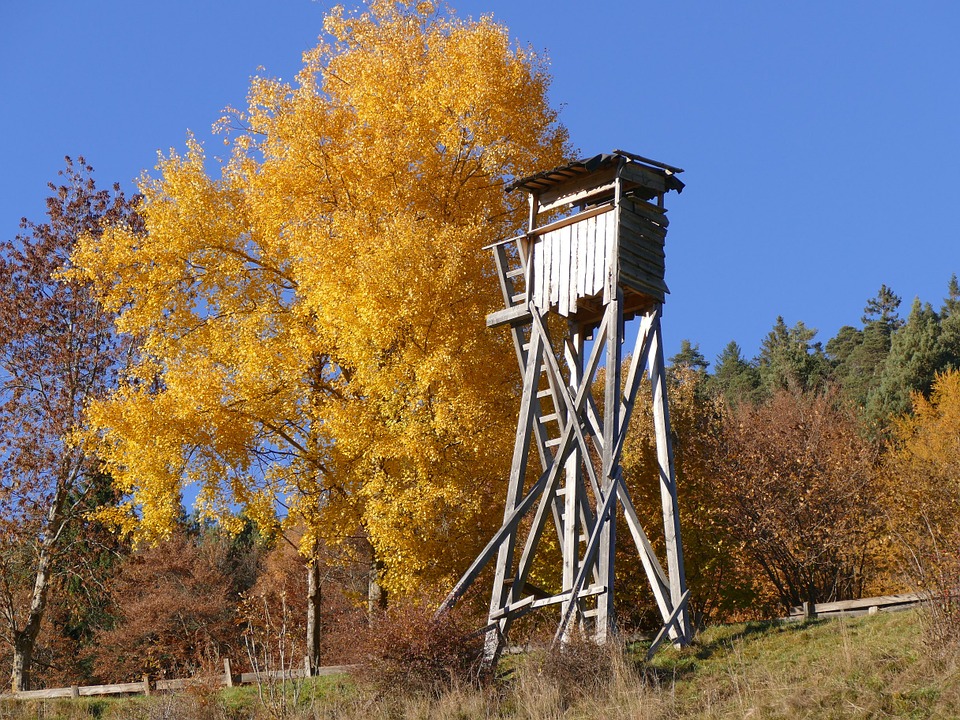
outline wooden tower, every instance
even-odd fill
[[[649,652],[667,637],[683,645],[691,636],[678,513],[661,334],[661,310],[667,288],[664,282],[665,193],[683,190],[676,168],[619,150],[514,181],[508,188],[529,194],[529,225],[524,235],[491,245],[506,308],[487,316],[488,327],[510,327],[523,380],[523,391],[502,526],[444,601],[438,613],[451,607],[495,556],[496,562],[486,639],[486,662],[496,664],[513,620],[536,609],[557,605],[561,615],[554,642],[566,642],[573,633],[590,633],[601,643],[613,632],[616,517],[622,510],[664,623]],[[625,438],[644,370],[651,380],[667,566],[665,571],[639,521],[619,464]],[[530,567],[549,519],[555,526],[563,557],[553,593],[529,583]],[[641,317],[635,347],[624,353],[624,322]],[[605,367],[602,404],[592,396],[601,359]],[[565,336],[557,332],[564,320],[548,320],[549,312],[565,318]],[[531,463],[540,463],[536,481],[527,472]]]

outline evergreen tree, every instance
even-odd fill
[[[864,327],[860,332],[846,325],[827,345],[827,351],[833,363],[833,377],[843,389],[844,394],[855,406],[862,407],[866,405],[870,393],[879,385],[880,377],[890,351],[892,335],[904,324],[897,314],[901,299],[885,285],[881,285],[877,296],[868,300],[862,320]]]
[[[669,358],[669,363],[671,368],[685,367],[700,373],[705,373],[709,365],[709,363],[699,348],[699,344],[691,344],[690,339],[682,339],[681,344],[680,351],[675,355]]]
[[[907,321],[892,337],[891,346],[875,391],[870,394],[868,401],[868,414],[874,421],[905,413],[911,408],[911,392],[920,392],[927,396],[933,384],[937,372],[944,369],[946,357],[941,341],[940,319],[929,303],[922,303],[916,297]]]
[[[778,316],[774,327],[761,344],[761,350],[758,363],[762,391],[768,395],[780,390],[790,390],[809,391],[820,388],[829,374],[829,363],[820,343],[811,342],[817,333],[816,329],[806,327],[802,321],[797,322],[791,329],[787,327],[782,316]]]
[[[955,274],[953,274],[948,286],[948,295],[941,310],[941,332],[940,341],[943,353],[944,369],[960,369],[960,285]]]
[[[714,373],[710,380],[711,386],[714,390],[725,398],[730,405],[736,406],[744,402],[753,402],[757,399],[760,382],[760,377],[757,367],[743,357],[740,346],[734,341],[730,341],[716,360]]]

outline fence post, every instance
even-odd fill
[[[304,677],[308,678],[312,676],[312,665],[311,660],[309,655],[304,656]]]
[[[71,693],[71,697],[74,698],[79,698],[79,687],[75,685],[74,685],[70,687]]]
[[[151,696],[151,686],[150,679],[148,674],[144,674],[142,678],[143,686],[143,691],[146,696]]]
[[[233,687],[233,679],[230,659],[227,657],[223,658],[224,676],[224,683],[226,687]]]

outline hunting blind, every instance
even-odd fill
[[[490,560],[496,559],[485,647],[486,663],[496,664],[514,620],[540,607],[559,606],[560,618],[554,642],[567,643],[576,632],[604,643],[613,630],[616,518],[622,510],[662,618],[662,628],[651,647],[651,654],[665,637],[684,645],[691,635],[681,541],[660,322],[662,305],[668,290],[664,282],[664,242],[668,223],[663,199],[670,190],[681,191],[680,169],[619,150],[514,181],[506,190],[526,192],[529,202],[528,228],[523,235],[491,245],[506,308],[487,316],[488,327],[509,327],[524,382],[502,526],[446,598],[438,613],[446,611],[460,598]],[[663,517],[666,572],[640,523],[619,462],[644,371],[650,378]],[[555,528],[562,557],[554,591],[542,590],[528,580],[548,519]],[[635,347],[624,354],[624,322],[640,317]],[[605,364],[602,405],[593,395],[601,361]],[[548,313],[559,314],[566,322],[548,320]],[[539,470],[528,477],[528,466],[537,463]]]

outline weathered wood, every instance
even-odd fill
[[[604,203],[604,204],[581,211],[535,228],[528,231],[528,235],[542,237],[563,228],[577,224],[590,218],[595,217],[611,212],[614,208],[613,203]]]
[[[144,692],[144,682],[137,682],[113,684],[108,684],[92,686],[81,686],[76,688],[77,696],[94,696],[118,694],[138,694]],[[73,688],[69,689],[71,696],[73,693]]]
[[[680,623],[679,615],[685,611],[689,596],[689,589],[683,593],[670,616],[665,621],[662,627],[648,649],[646,656],[646,661],[650,660],[670,629]]]
[[[666,255],[662,244],[649,241],[625,227],[621,226],[620,235],[620,249],[621,253],[625,252],[645,259],[649,262],[655,263],[662,268],[665,264]]]
[[[529,307],[525,304],[520,304],[487,315],[486,320],[487,327],[492,328],[499,327],[503,325],[517,325],[529,323],[531,318]]]
[[[669,415],[666,398],[667,386],[660,328],[659,316],[655,322],[654,334],[648,364],[652,388],[654,424],[659,469],[665,544],[671,595],[675,610],[686,590],[686,584],[682,548],[680,541],[679,515],[673,450],[670,435]],[[682,612],[678,618],[681,640],[686,643],[691,637],[688,613]]]
[[[622,285],[655,300],[658,303],[662,303],[666,295],[669,291],[664,284],[660,283],[659,287],[648,281],[650,276],[640,279],[632,275],[628,268],[626,272],[621,272],[620,278]]]
[[[620,170],[619,177],[623,179],[657,193],[662,193],[667,192],[666,181],[663,175],[641,165],[636,163],[626,163]]]
[[[622,226],[637,234],[651,242],[661,245],[665,244],[666,230],[627,211],[623,211],[618,215]]]
[[[557,285],[557,310],[565,318],[568,314],[571,293],[570,286],[570,263],[571,243],[570,234],[571,228],[568,224],[556,232],[556,238],[559,254]]]
[[[645,258],[636,255],[624,248],[620,249],[620,267],[621,273],[632,271],[632,274],[638,277],[645,275],[649,276],[651,280],[663,283],[664,267],[662,261],[659,263],[650,261]],[[628,270],[624,271],[624,266],[627,266]]]
[[[621,212],[626,213],[630,213],[643,220],[649,221],[663,228],[667,228],[669,224],[669,220],[664,210],[654,205],[635,198],[623,198],[621,206]]]
[[[523,495],[523,474],[512,467],[503,524],[448,596],[438,613],[454,604],[495,553],[499,553],[490,607],[485,658],[496,663],[513,621],[538,607],[560,603],[561,618],[555,639],[563,643],[576,625],[591,623],[597,640],[604,641],[612,630],[617,507],[621,507],[665,625],[663,635],[682,643],[690,637],[687,598],[676,508],[676,486],[665,394],[665,373],[660,332],[660,305],[666,292],[664,240],[668,221],[663,211],[663,193],[683,186],[668,176],[673,171],[640,165],[621,153],[615,179],[607,157],[600,162],[601,171],[586,171],[588,163],[545,173],[520,186],[530,195],[529,228],[518,244],[526,258],[524,294],[510,284],[514,279],[502,253],[497,253],[501,290],[514,291],[504,302],[527,301],[525,310],[490,317],[510,326],[525,384],[514,458],[526,458],[535,443],[543,471],[534,485]],[[661,565],[624,484],[620,460],[644,369],[653,381],[653,405],[668,561]],[[557,531],[562,558],[561,591],[548,598],[526,583],[550,513]],[[623,323],[637,314],[645,315],[629,370],[623,365]],[[569,317],[567,335],[561,343],[553,344],[544,315],[548,310]],[[556,210],[576,197],[582,210],[537,228],[538,211]],[[606,359],[603,418],[591,390],[600,360]],[[590,577],[599,592],[594,610],[581,606],[582,589]],[[589,359],[584,364],[585,338],[594,333]]]
[[[571,203],[583,202],[593,197],[612,194],[616,170],[615,166],[595,173],[581,175],[547,189],[538,194],[539,212],[547,212]]]

